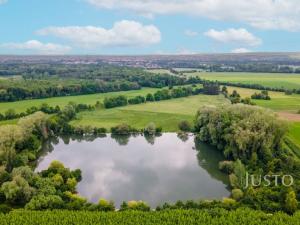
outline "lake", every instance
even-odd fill
[[[97,202],[101,197],[115,202],[116,207],[119,207],[122,201],[137,200],[147,201],[153,208],[165,202],[173,203],[180,200],[218,199],[229,196],[227,176],[218,170],[218,162],[223,159],[221,153],[214,148],[202,143],[195,142],[192,134],[179,138],[176,133],[165,133],[158,137],[145,137],[141,135],[135,136],[117,136],[109,135],[97,138],[91,137],[78,139],[68,137],[60,138],[48,143],[44,149],[45,153],[39,160],[36,171],[40,171],[46,169],[53,160],[58,160],[64,163],[65,166],[74,169],[81,168],[83,180],[78,184],[77,189],[80,195],[85,197],[92,202]]]

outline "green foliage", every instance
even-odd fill
[[[115,127],[112,127],[111,130],[112,134],[123,135],[129,134],[132,133],[136,133],[137,131],[133,128],[127,124],[123,123],[124,124],[121,124]]]
[[[146,211],[150,211],[150,207],[149,206],[146,202],[140,201],[130,201],[128,202],[123,202],[121,206],[120,211],[129,210]]]
[[[298,203],[295,192],[293,191],[289,191],[286,196],[285,201],[285,208],[288,213],[293,213],[297,210],[298,206]]]
[[[238,201],[239,200],[243,197],[243,191],[240,189],[233,189],[231,192],[231,194],[232,198]]]
[[[2,184],[1,190],[5,196],[6,200],[12,204],[20,204],[22,205],[30,200],[33,195],[35,191],[34,188],[30,187],[28,183],[25,179],[20,176],[15,176],[12,181],[9,181]]]
[[[178,124],[178,126],[180,130],[186,132],[190,132],[192,131],[192,127],[190,123],[188,122],[190,121],[184,120],[182,121]]]
[[[146,135],[155,135],[156,133],[156,125],[152,122],[150,123],[145,127],[144,132]]]
[[[232,161],[223,161],[219,162],[219,169],[224,172],[228,174],[231,174],[233,172],[234,168],[234,162]]]
[[[176,210],[169,210],[145,212],[135,211],[109,212],[66,211],[65,210],[43,211],[28,211],[22,210],[14,211],[8,214],[0,214],[0,224],[3,225],[9,224],[20,225],[28,225],[41,224],[46,225],[69,224],[78,224],[82,225],[95,224],[101,224],[105,225],[110,224],[118,224],[122,225],[129,224],[131,225],[142,224],[152,225],[157,224],[165,225],[182,224],[243,224],[256,225],[282,225],[291,224],[295,225],[299,223],[300,217],[300,213],[297,213],[291,216],[283,213],[267,214],[260,211],[251,210],[246,208],[230,211],[222,209],[192,210],[184,210],[180,209]]]
[[[251,97],[251,99],[267,100],[271,100],[271,97],[269,95],[267,90],[262,90],[260,94],[259,92],[257,95],[256,91]]]
[[[240,159],[245,162],[250,160],[253,153],[257,154],[258,161],[262,161],[266,162],[271,159],[272,152],[280,151],[283,136],[284,136],[287,130],[286,124],[276,118],[275,114],[268,110],[257,107],[236,104],[238,105],[234,105],[215,107],[204,107],[197,113],[196,120],[196,130],[198,133],[197,137],[202,141],[208,142],[222,150],[227,158],[235,159]]]
[[[25,206],[25,209],[30,210],[45,210],[54,209],[58,209],[62,208],[64,203],[60,196],[54,195],[46,195],[48,196],[42,195],[36,195],[38,196],[34,196]]]
[[[107,200],[102,198],[102,199],[99,200],[98,205],[98,209],[101,211],[113,211],[115,210],[114,203],[111,201],[107,201]]]
[[[128,101],[126,96],[120,95],[121,96],[106,98],[104,100],[104,107],[107,108],[112,108],[116,107],[125,106],[128,104]]]

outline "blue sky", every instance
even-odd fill
[[[0,54],[179,54],[202,53],[239,52],[294,52],[300,50],[300,7],[297,0],[255,0],[251,1],[241,0],[117,0],[0,0]]]

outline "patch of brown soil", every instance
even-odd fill
[[[279,112],[276,114],[278,114],[280,118],[285,119],[289,121],[298,122],[300,122],[300,114],[285,112]]]

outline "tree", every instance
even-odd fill
[[[1,190],[5,196],[7,201],[9,201],[10,203],[17,204],[15,203],[23,204],[29,201],[33,195],[35,191],[35,189],[31,187],[30,186],[26,180],[20,176],[15,176],[12,181],[6,182],[2,184]]]
[[[38,196],[34,196],[25,206],[25,209],[30,210],[45,210],[54,209],[58,209],[62,208],[64,203],[60,196],[54,195],[46,195],[48,196],[42,195],[36,195]]]
[[[292,190],[288,192],[285,199],[285,210],[289,213],[293,213],[297,210],[298,204],[298,203],[295,192]]]
[[[2,125],[4,126],[0,126],[0,160],[6,167],[7,171],[11,171],[13,167],[15,156],[16,158],[16,153],[15,149],[16,143],[22,140],[23,138],[23,133],[19,126],[13,125]]]
[[[179,129],[182,131],[186,132],[190,132],[192,130],[191,125],[187,120],[185,120],[181,121],[178,125]]]
[[[150,135],[155,135],[156,131],[156,125],[152,122],[150,123],[145,127],[144,132],[145,134]]]
[[[153,95],[150,93],[148,93],[146,97],[146,101],[153,102],[155,100]]]

